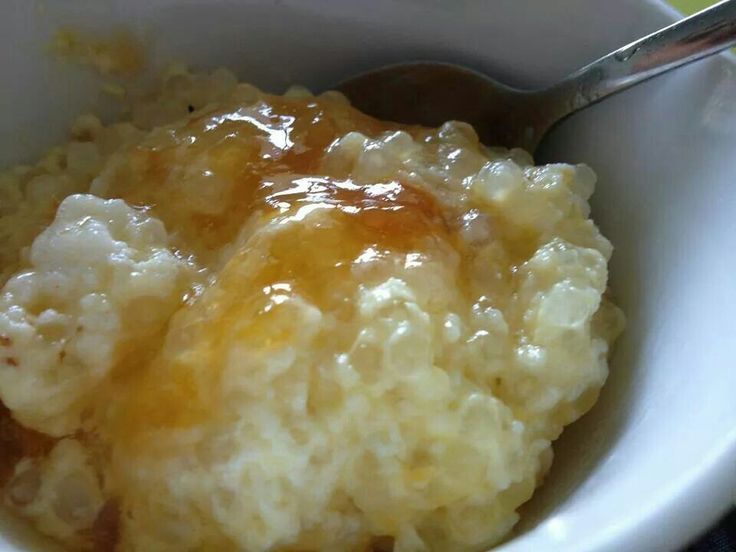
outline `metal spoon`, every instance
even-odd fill
[[[410,62],[380,68],[344,81],[337,86],[359,109],[381,119],[436,127],[447,120],[459,120],[472,124],[485,144],[512,147],[522,147],[532,153],[550,128],[569,115],[620,91],[670,70],[711,55],[736,44],[736,0],[726,0],[621,48],[584,67],[556,84],[542,90],[521,90],[507,86],[485,75],[458,65],[435,62]]]

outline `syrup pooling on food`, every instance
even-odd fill
[[[216,281],[193,306],[176,319],[169,333],[169,340],[176,340],[180,329],[188,337],[176,343],[175,354],[148,370],[150,376],[137,381],[139,389],[129,393],[135,403],[121,408],[122,433],[145,433],[152,427],[187,427],[207,418],[212,402],[221,400],[211,383],[217,381],[233,342],[244,341],[249,348],[262,348],[265,354],[277,354],[297,330],[288,322],[290,302],[303,301],[348,322],[352,316],[359,286],[366,278],[360,274],[363,265],[393,257],[415,270],[443,249],[449,250],[449,231],[435,200],[426,192],[396,182],[364,184],[324,177],[285,176],[264,182],[255,193],[260,198],[252,205],[254,233],[246,237],[219,274]],[[184,362],[184,358],[198,359],[194,363]]]
[[[377,121],[352,109],[338,94],[315,97],[297,89],[283,97],[265,94],[220,70],[210,75],[171,74],[159,93],[132,106],[131,121],[105,127],[89,116],[75,124],[74,140],[29,169],[17,168],[0,178],[0,233],[9,237],[0,248],[4,285],[0,299],[0,342],[6,363],[0,365],[0,397],[7,410],[4,500],[42,531],[74,549],[165,550],[483,550],[503,537],[517,520],[517,507],[529,498],[551,459],[550,441],[592,404],[606,376],[606,353],[621,324],[618,312],[604,297],[610,246],[587,216],[593,179],[588,168],[559,165],[534,168],[526,153],[486,149],[467,125],[451,122],[438,129],[409,128]]]
[[[351,129],[374,134],[390,128],[339,103],[313,98],[306,100],[265,96],[248,105],[237,103],[195,115],[185,123],[155,130],[143,143],[134,146],[130,152],[108,165],[107,173],[95,190],[109,197],[124,197],[131,204],[149,207],[171,228],[176,228],[187,245],[203,256],[234,239],[253,202],[253,195],[265,176],[283,174],[309,174],[317,171],[325,150],[337,138]]]

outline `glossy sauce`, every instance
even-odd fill
[[[183,119],[144,134],[123,123],[86,136],[105,162],[88,191],[103,198],[120,198],[164,223],[168,242],[156,221],[130,245],[134,260],[149,258],[149,244],[172,249],[177,260],[155,248],[134,286],[110,285],[111,311],[121,321],[88,346],[118,342],[109,370],[85,392],[81,427],[54,451],[54,440],[23,428],[0,408],[0,484],[10,480],[3,498],[43,530],[74,547],[99,550],[194,549],[211,550],[266,549],[289,551],[414,549],[419,538],[431,549],[452,550],[462,543],[496,540],[515,521],[518,506],[529,497],[540,473],[540,445],[558,437],[561,427],[589,408],[601,385],[600,348],[614,329],[598,334],[591,317],[605,278],[605,257],[610,248],[587,216],[585,179],[566,166],[527,168],[528,159],[486,150],[467,126],[453,122],[434,130],[383,123],[361,114],[332,95],[304,98],[267,96],[227,78],[182,78],[167,83],[171,91],[132,111],[142,130],[170,117]],[[36,376],[9,353],[4,358],[15,380],[3,385],[4,398],[37,382]],[[63,180],[77,169],[60,150],[48,164]],[[66,292],[51,279],[34,315]],[[60,398],[68,391],[51,359],[47,374]],[[107,255],[103,278],[117,278],[116,258]],[[99,232],[116,236],[118,221],[111,213]],[[54,336],[31,319],[40,330],[39,352]],[[13,229],[26,219],[21,212],[6,220]],[[77,319],[76,296],[62,305]],[[200,107],[222,93],[231,99]],[[0,351],[13,342],[0,334]],[[551,247],[557,237],[570,244]]]
[[[108,178],[105,194],[110,197],[122,197],[131,204],[148,208],[179,236],[180,242],[205,259],[213,251],[234,239],[253,205],[254,196],[265,178],[285,174],[318,174],[326,148],[337,138],[353,130],[372,136],[399,126],[377,121],[337,101],[313,98],[307,100],[268,96],[250,106],[234,104],[214,112],[198,115],[181,127],[157,131],[143,144],[133,148],[128,157]]]
[[[211,415],[208,405],[218,398],[218,378],[234,342],[267,355],[293,343],[289,304],[297,296],[324,311],[346,320],[352,317],[359,281],[353,273],[353,266],[372,256],[411,256],[419,264],[422,253],[430,254],[443,242],[449,241],[451,234],[435,200],[426,192],[399,182],[364,184],[324,177],[288,177],[265,181],[256,191],[256,199],[251,208],[253,232],[227,263],[212,286],[190,307],[179,312],[169,331],[168,341],[173,346],[163,351],[143,377],[132,383],[136,390],[125,392],[130,401],[122,410],[119,425],[114,428],[116,443],[127,443],[130,449],[145,447],[155,428],[187,427],[200,423]]]
[[[296,296],[325,312],[332,312],[336,318],[350,319],[360,281],[352,274],[355,264],[392,256],[412,258],[415,264],[454,237],[435,199],[427,192],[402,182],[361,183],[320,173],[325,151],[334,140],[354,129],[370,137],[399,126],[372,119],[337,101],[267,97],[250,106],[235,105],[193,117],[184,125],[156,131],[140,145],[133,147],[106,171],[104,194],[149,210],[164,222],[177,247],[207,266],[233,241],[239,244],[228,256],[213,285],[174,316],[161,351],[122,352],[112,385],[100,391],[100,405],[116,404],[111,412],[99,413],[98,433],[121,454],[156,453],[156,429],[190,427],[211,417],[211,402],[219,400],[219,379],[234,341],[266,355],[294,342],[289,322]],[[13,422],[5,408],[0,411],[0,476],[6,481],[15,463],[22,457],[44,455],[54,442]],[[115,502],[108,502],[87,537],[95,550],[112,550],[118,539],[119,509]],[[388,549],[385,538],[376,549]],[[312,394],[324,394],[330,391],[315,389]]]
[[[176,314],[167,339],[176,355],[163,351],[141,377],[120,382],[135,387],[112,430],[118,443],[148,435],[151,427],[186,427],[207,418],[209,401],[216,400],[217,371],[224,365],[229,343],[235,339],[275,350],[288,339],[288,326],[279,314],[286,299],[298,295],[321,309],[349,318],[358,283],[351,273],[352,264],[373,256],[419,252],[451,236],[436,200],[427,192],[402,182],[361,183],[320,174],[326,149],[338,138],[353,130],[371,136],[404,126],[377,121],[338,101],[316,98],[302,99],[268,96],[249,106],[235,105],[193,117],[183,126],[157,133],[129,152],[130,159],[110,175],[106,194],[150,209],[175,237],[176,245],[208,265],[214,252],[234,241],[245,227],[250,236],[230,255],[215,284],[194,304]]]

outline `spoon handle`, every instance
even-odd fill
[[[725,0],[713,6],[625,46],[580,69],[544,93],[547,98],[554,98],[557,107],[555,115],[560,119],[608,96],[665,72],[708,56],[736,44],[736,0]]]

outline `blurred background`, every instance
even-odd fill
[[[682,12],[686,14],[693,13],[710,5],[716,3],[715,1],[705,0],[670,0],[669,3]]]

